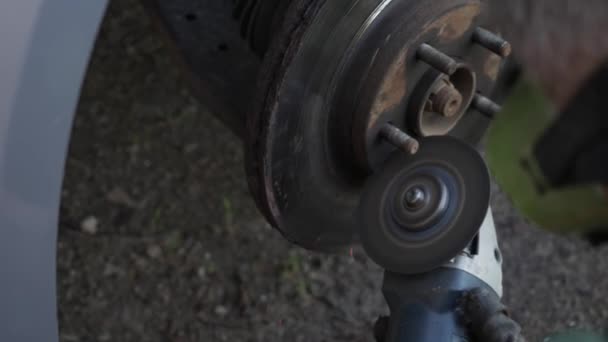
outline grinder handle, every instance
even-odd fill
[[[478,279],[463,271],[456,269],[440,268],[427,273],[416,275],[405,275],[386,272],[383,287],[383,292],[391,312],[390,318],[386,322],[386,334],[378,341],[387,342],[467,342],[472,341],[468,333],[461,316],[460,304],[463,293],[468,289],[485,285]]]
[[[382,318],[377,322],[375,333],[378,342],[471,342],[475,341],[492,342],[502,342],[506,341],[521,342],[526,341],[521,333],[521,327],[509,317],[506,309],[499,297],[490,286],[478,278],[460,269],[442,267],[424,274],[407,275],[385,272],[383,292],[391,312],[390,318]]]

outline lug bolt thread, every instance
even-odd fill
[[[502,110],[502,107],[490,99],[480,94],[476,94],[472,102],[472,107],[480,112],[480,113],[489,118],[494,118],[495,115]]]
[[[458,63],[454,59],[440,51],[430,45],[424,43],[420,45],[417,51],[417,58],[423,61],[428,64],[432,67],[441,72],[448,75],[452,75],[456,71],[458,67]]]
[[[393,145],[405,152],[412,155],[417,153],[419,149],[419,143],[417,140],[390,123],[386,123],[381,129],[380,132],[380,136]]]
[[[473,41],[484,47],[489,50],[498,55],[504,58],[508,57],[511,53],[512,49],[510,43],[501,37],[494,33],[488,30],[478,27],[475,31],[473,35]]]

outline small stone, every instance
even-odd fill
[[[197,276],[202,279],[204,279],[206,276],[207,272],[205,267],[201,266],[197,269]]]
[[[188,186],[188,191],[189,195],[193,196],[197,196],[201,194],[202,192],[202,188],[200,184],[194,182]]]
[[[185,153],[189,154],[196,151],[198,149],[199,145],[195,143],[192,143],[185,146],[184,151]]]
[[[139,153],[140,149],[140,146],[138,144],[134,144],[128,147],[129,154],[130,153],[135,154]]]
[[[139,151],[140,150],[139,145],[135,144],[128,148],[128,151],[131,163],[137,163],[138,159],[138,155]]]
[[[126,191],[118,187],[115,188],[106,195],[107,200],[112,203],[122,205],[128,207],[134,208],[138,207],[138,203],[134,200],[131,197]]]
[[[143,269],[147,268],[148,264],[148,261],[144,258],[138,255],[134,255],[136,254],[132,255],[132,259],[134,262],[137,268],[142,269]]]
[[[134,46],[130,45],[126,47],[127,54],[131,55],[135,55],[137,54],[137,50]]]
[[[116,275],[119,276],[125,273],[124,272],[120,267],[119,267],[110,263],[108,263],[107,265],[106,263],[103,273],[103,275],[107,277]]]
[[[99,223],[97,218],[93,216],[89,216],[82,221],[80,226],[82,231],[88,234],[95,235],[98,231],[98,223]]]
[[[109,333],[105,332],[106,333],[103,333],[98,336],[98,340],[101,341],[110,341],[111,339],[111,335]]]
[[[183,244],[182,237],[182,233],[179,231],[173,231],[166,235],[166,236],[163,240],[163,245],[167,250],[171,251],[175,251]]]
[[[228,308],[222,305],[219,305],[215,307],[215,314],[222,317],[226,316],[228,314],[229,310]]]
[[[162,254],[162,249],[157,245],[150,245],[147,249],[147,253],[150,258],[155,259],[159,258]]]

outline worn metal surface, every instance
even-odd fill
[[[312,249],[329,249],[347,245],[354,240],[354,214],[368,171],[364,166],[367,162],[365,146],[377,137],[382,124],[391,121],[399,128],[404,127],[407,99],[426,70],[416,62],[415,49],[426,40],[431,40],[450,55],[463,56],[479,68],[478,89],[487,94],[495,81],[483,72],[487,60],[496,55],[472,41],[471,35],[477,24],[483,22],[482,3],[473,0],[441,1],[431,6],[412,0],[355,1],[351,0],[323,1],[301,1],[295,2],[286,18],[286,25],[269,50],[261,71],[262,81],[251,113],[247,144],[251,149],[248,159],[249,180],[258,203],[269,219],[290,240]],[[486,119],[472,112],[464,118],[463,137],[474,136],[466,132],[483,130]],[[385,157],[395,149],[385,142],[376,153]],[[357,120],[357,116],[370,119]]]
[[[489,118],[493,118],[496,114],[502,110],[501,106],[496,103],[490,99],[480,94],[476,94],[473,100],[471,105],[481,113]]]
[[[20,342],[57,341],[57,322],[55,261],[58,217],[61,187],[68,140],[82,80],[107,1],[36,0],[32,1],[5,0],[0,2],[0,43],[3,51],[0,63],[0,300],[0,341]]]
[[[418,83],[411,95],[407,108],[407,127],[421,136],[432,136],[449,134],[459,123],[465,114],[469,111],[469,107],[477,88],[477,80],[475,72],[465,64],[459,64],[457,68],[449,78],[445,75],[433,70],[429,70]],[[428,108],[429,102],[440,103],[433,95],[437,93],[439,87],[443,86],[447,81],[460,97],[460,101],[456,105],[452,115],[447,116]]]
[[[451,57],[433,47],[426,43],[422,43],[416,52],[416,57],[421,60],[428,64],[439,71],[445,74],[449,75],[453,74],[458,66],[458,63]]]
[[[426,105],[428,110],[439,114],[446,117],[450,117],[456,115],[459,111],[463,102],[463,94],[448,80],[443,80],[437,88],[433,90]]]
[[[313,20],[321,1],[309,0],[296,0],[286,14],[284,29],[280,31],[274,39],[260,70],[260,83],[254,98],[254,104],[248,118],[246,144],[252,147],[246,151],[246,164],[249,186],[259,208],[266,217],[288,240],[302,244],[312,248],[321,240],[320,236],[325,228],[310,226],[306,221],[289,227],[284,223],[285,217],[281,212],[285,206],[292,205],[290,197],[289,204],[284,196],[292,196],[281,189],[287,185],[301,187],[292,181],[298,163],[289,163],[288,156],[301,158],[305,149],[312,148],[318,149],[323,142],[323,135],[317,143],[308,145],[301,134],[290,130],[297,129],[299,125],[312,124],[318,122],[318,117],[303,117],[299,114],[303,108],[299,106],[290,109],[289,114],[277,118],[272,116],[278,105],[279,90],[284,83],[287,66],[291,62],[299,47],[306,28]],[[300,74],[320,76],[325,74],[319,73],[314,74],[309,70],[297,70],[303,66],[314,67],[309,61],[302,60],[294,68]],[[351,240],[349,234],[338,234],[338,240],[325,245],[331,246],[343,245]],[[282,94],[283,104],[295,99],[291,93]],[[277,166],[269,154],[274,147],[277,151]],[[285,177],[274,179],[272,174],[284,175]],[[323,30],[316,30],[315,34],[320,35]],[[288,122],[287,117],[293,117],[292,122]],[[295,235],[299,232],[304,237]],[[337,39],[336,43],[344,43]],[[317,161],[318,155],[313,155]],[[335,212],[340,213],[339,207]],[[343,226],[337,229],[344,230]]]
[[[425,2],[409,1],[392,1],[376,19],[374,24],[360,37],[357,48],[361,52],[356,54],[348,72],[358,75],[358,79],[351,79],[347,82],[360,86],[354,97],[357,101],[347,109],[355,112],[355,120],[353,130],[353,140],[355,157],[359,165],[371,170],[377,169],[391,152],[377,145],[377,130],[386,122],[391,122],[407,132],[416,133],[414,127],[409,121],[415,121],[417,110],[412,110],[412,103],[417,101],[424,105],[427,99],[420,99],[427,89],[420,92],[418,85],[432,68],[420,58],[425,59],[447,74],[451,74],[463,63],[476,75],[476,90],[489,95],[496,82],[485,74],[484,65],[494,54],[472,42],[472,36],[476,26],[485,24],[484,9],[483,3],[479,1],[457,1],[435,2],[431,5]],[[446,134],[458,122],[461,129],[452,133],[462,138],[470,137],[469,131],[484,131],[484,126],[476,114],[468,110],[461,120],[455,120],[444,129],[432,133],[437,134]],[[500,63],[494,65],[496,71],[501,67]],[[471,101],[465,101],[466,108]]]
[[[142,0],[145,6],[159,21],[161,27],[168,32],[187,71],[196,95],[208,106],[211,112],[240,136],[244,135],[246,117],[256,83],[259,59],[240,35],[239,23],[233,16],[234,5],[231,1],[221,0],[196,1],[186,0],[163,1],[159,0]]]
[[[380,132],[381,137],[386,140],[390,143],[404,152],[410,154],[414,154],[418,152],[419,146],[419,142],[415,139],[391,124],[387,123],[383,127]]]
[[[509,42],[495,33],[485,29],[481,27],[475,29],[473,36],[473,40],[484,47],[498,55],[504,58],[508,57],[512,53],[512,48]]]

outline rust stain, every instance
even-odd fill
[[[501,67],[502,59],[501,57],[492,53],[490,53],[484,64],[484,69],[483,67],[484,72],[491,80],[496,81],[499,72]]]
[[[384,113],[399,106],[405,97],[407,93],[406,57],[408,49],[406,48],[400,52],[399,56],[395,60],[396,62],[392,64],[386,74],[376,100],[371,110],[370,117],[368,123],[368,128],[372,128],[375,124],[378,118]]]
[[[441,41],[450,41],[461,38],[461,36],[467,32],[473,24],[475,19],[481,13],[481,6],[479,2],[475,2],[452,10],[441,17],[425,25],[418,35],[417,35],[407,43],[388,70],[387,75],[383,81],[376,100],[372,107],[367,125],[368,129],[374,127],[378,119],[385,113],[399,106],[407,94],[407,84],[406,59],[409,49],[414,42],[418,43],[421,37],[432,30],[439,30],[438,35]]]
[[[451,41],[460,38],[463,34],[469,30],[474,20],[479,14],[481,10],[479,2],[461,7],[452,11],[432,22],[424,31],[428,33],[428,30],[437,29],[438,31],[438,36],[441,41]]]

